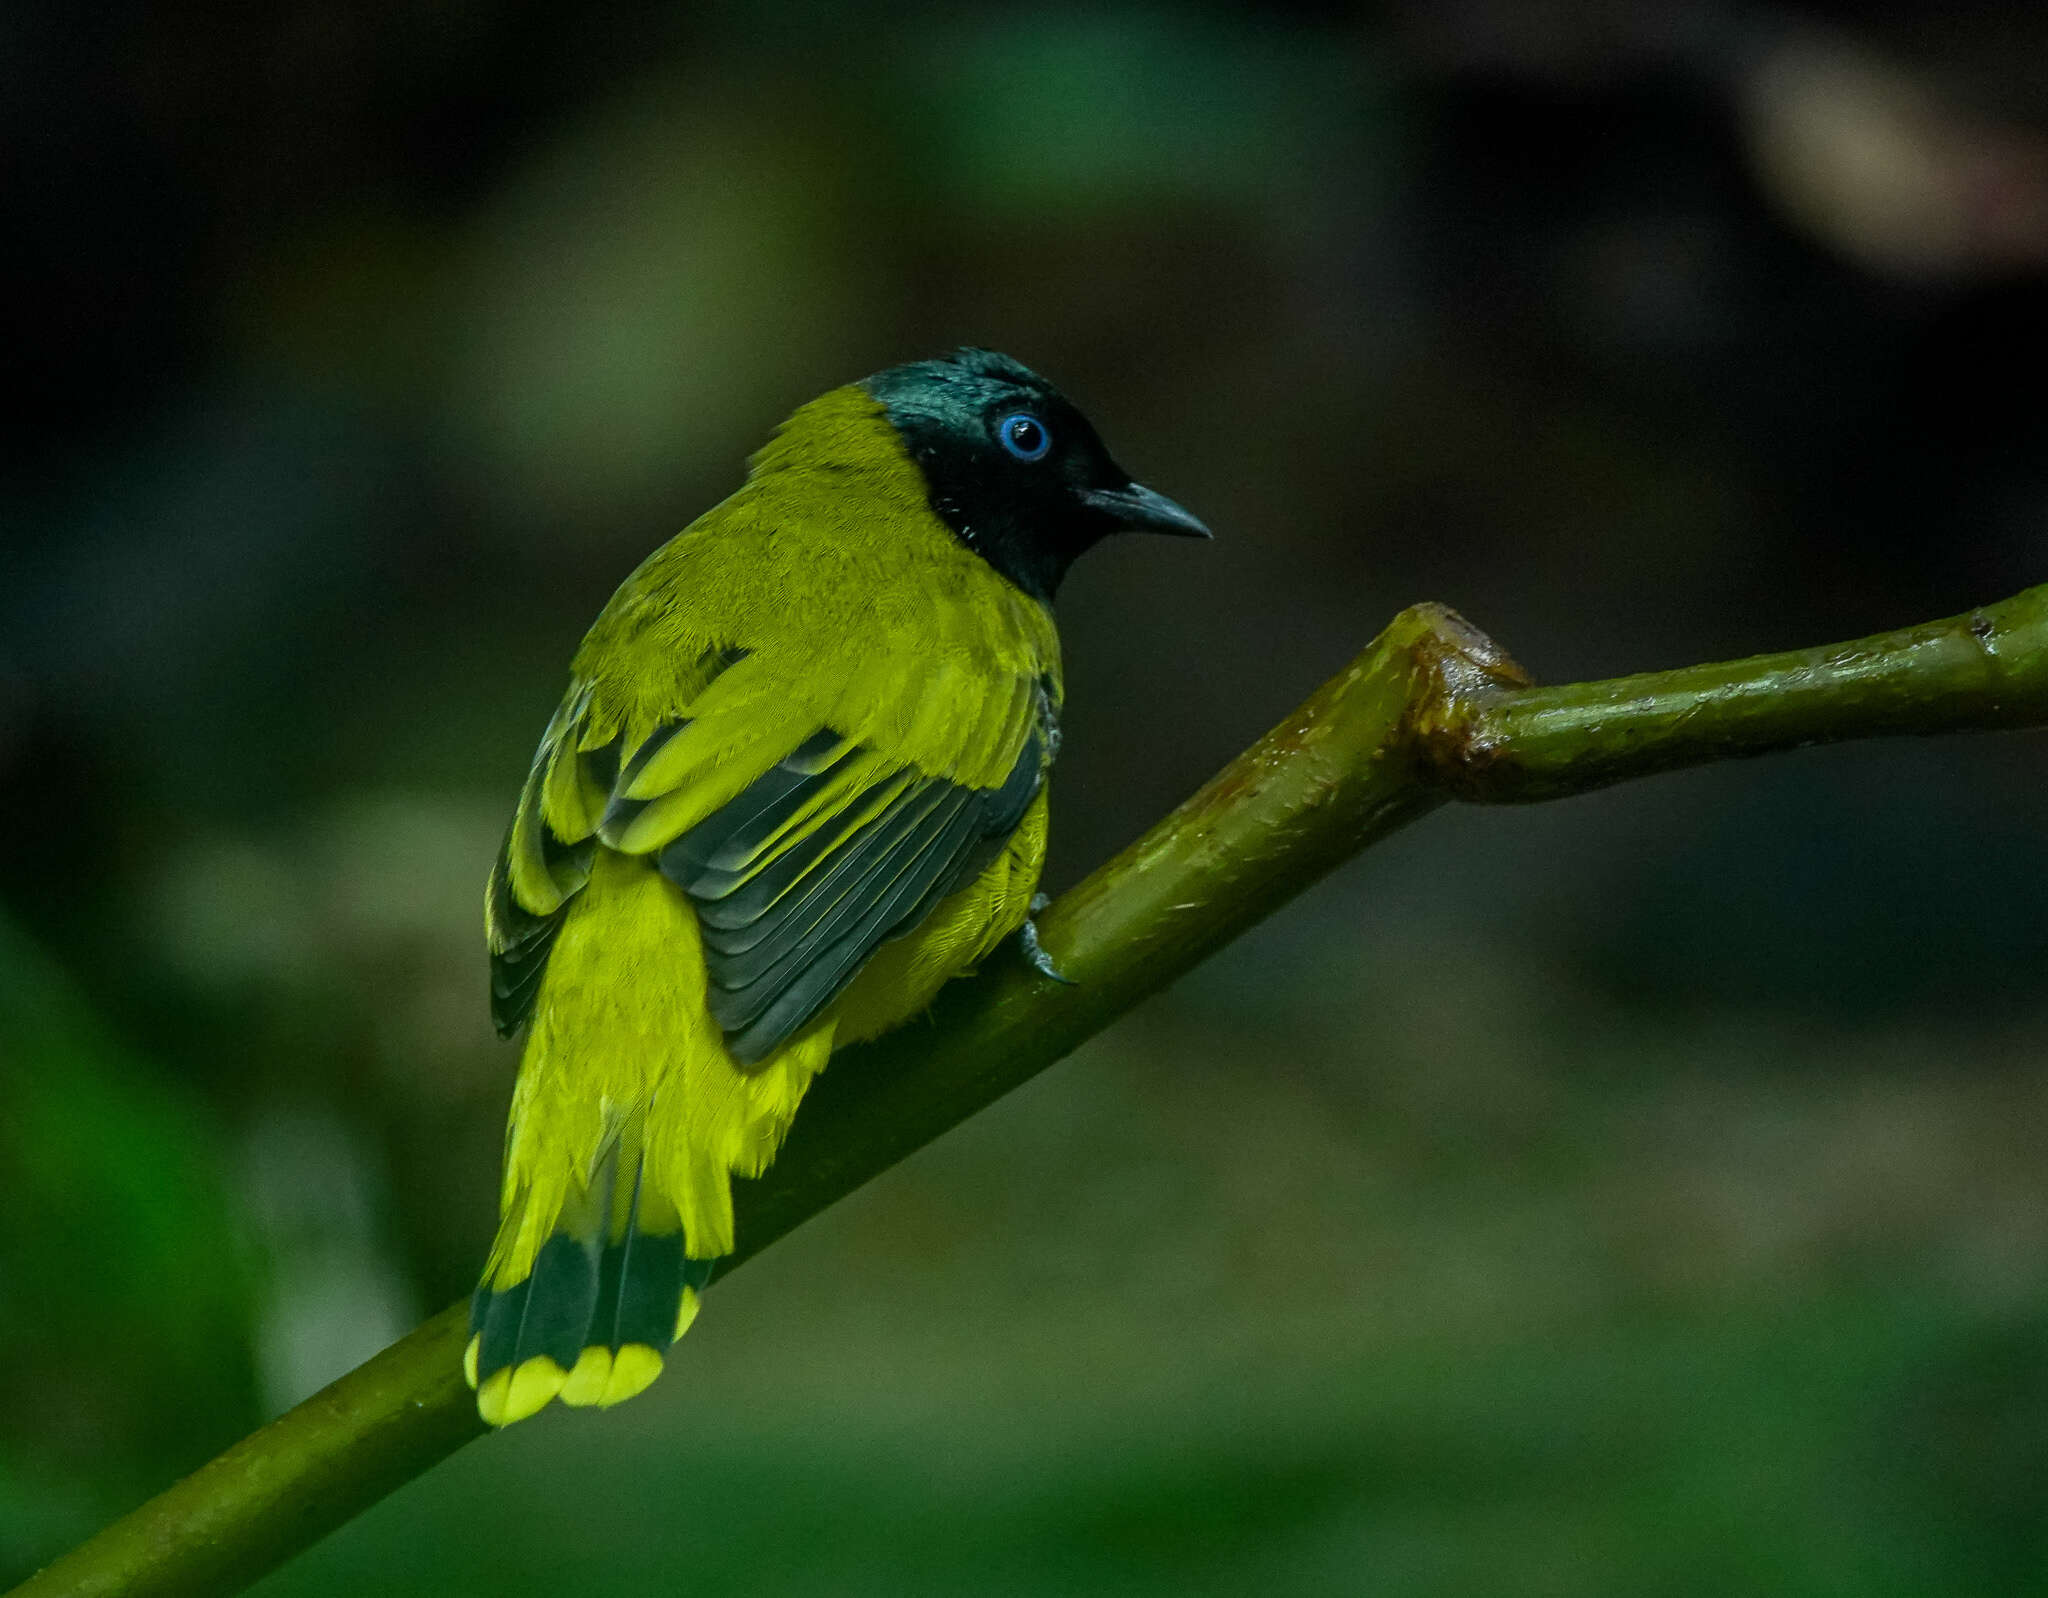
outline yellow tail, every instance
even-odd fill
[[[645,862],[600,850],[587,887],[569,907],[541,985],[513,1099],[499,1231],[473,1304],[465,1370],[485,1421],[499,1427],[526,1418],[557,1397],[571,1405],[611,1405],[638,1394],[661,1372],[665,1348],[689,1327],[715,1261],[734,1248],[730,1175],[758,1176],[771,1161],[810,1081],[830,1054],[835,1026],[824,1021],[749,1070],[734,1064],[705,1005],[706,980],[696,921],[676,888]]]
[[[563,1212],[525,1275],[505,1286],[494,1286],[527,1224],[524,1201],[507,1212],[483,1282],[473,1298],[465,1374],[478,1392],[479,1412],[490,1425],[501,1426],[526,1418],[557,1397],[571,1406],[608,1406],[642,1392],[662,1370],[664,1349],[689,1328],[714,1261],[688,1257],[677,1208],[650,1184],[637,1125],[612,1141],[590,1183]]]

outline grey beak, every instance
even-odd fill
[[[1082,496],[1084,503],[1114,518],[1121,530],[1153,532],[1185,537],[1210,538],[1214,535],[1203,523],[1175,501],[1143,485],[1132,483],[1120,489],[1090,491]]]

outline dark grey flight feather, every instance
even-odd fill
[[[846,988],[878,945],[913,929],[938,901],[987,867],[1018,826],[1043,781],[1045,736],[1034,728],[1002,786],[981,790],[930,776],[904,780],[878,809],[860,801],[765,862],[755,858],[778,829],[801,812],[857,750],[843,750],[834,734],[821,733],[706,820],[663,847],[657,858],[661,870],[688,894],[699,916],[709,981],[708,1005],[736,1062],[757,1064],[801,1030]]]

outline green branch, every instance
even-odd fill
[[[1363,848],[1445,801],[1516,802],[1555,798],[1670,769],[1842,739],[2048,724],[2048,586],[1967,615],[1846,645],[1559,688],[1538,688],[1488,639],[1442,606],[1405,611],[1358,659],[1164,821],[1056,903],[1039,924],[1045,946],[1076,985],[1059,987],[1008,956],[943,993],[932,1021],[838,1055],[812,1090],[778,1163],[762,1181],[738,1184],[740,1250],[728,1270],[1064,1055]],[[459,1371],[466,1307],[456,1305],[31,1579],[13,1597],[223,1595],[255,1579],[484,1431]]]

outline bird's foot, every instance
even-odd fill
[[[1027,917],[1019,931],[1020,945],[1025,958],[1032,968],[1051,980],[1062,985],[1073,986],[1077,983],[1062,973],[1039,942],[1035,921]],[[1031,909],[1033,914],[1042,909],[1050,900],[1041,893],[1033,898]]]

